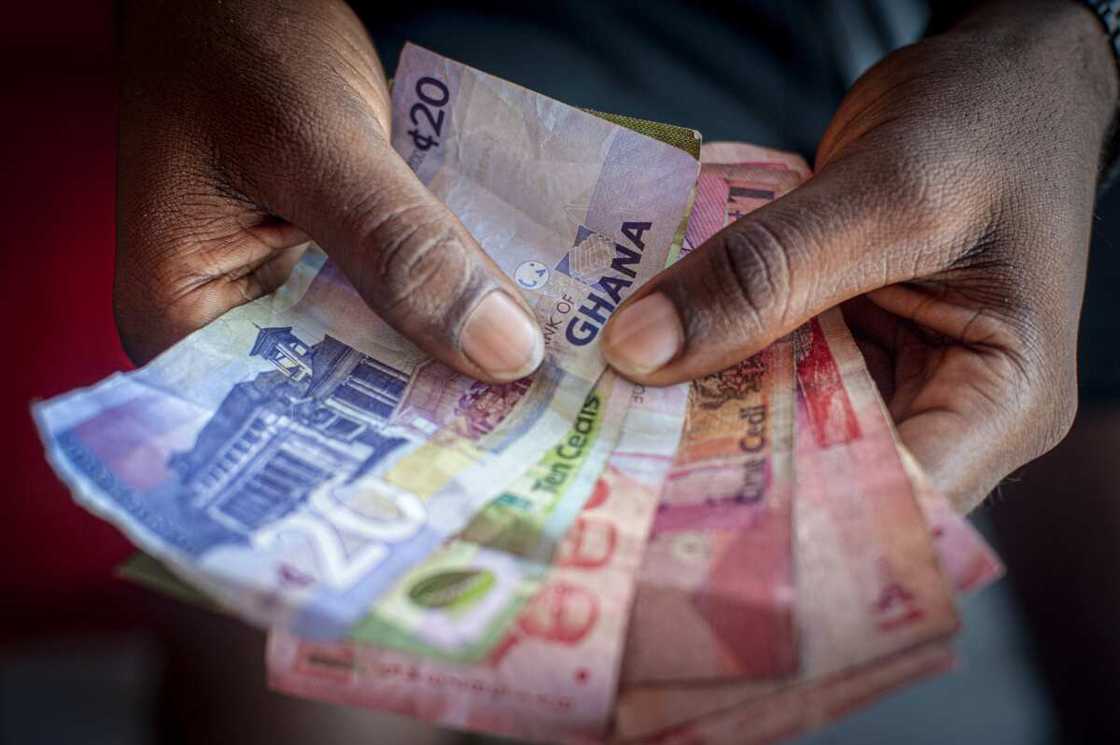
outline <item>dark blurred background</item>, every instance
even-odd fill
[[[210,743],[459,742],[473,738],[443,733],[406,720],[285,698],[264,689],[263,636],[239,624],[137,589],[114,577],[113,570],[132,550],[116,530],[77,507],[45,464],[28,405],[130,367],[117,341],[110,302],[113,267],[115,99],[110,8],[106,2],[9,6],[0,29],[0,117],[3,304],[9,360],[3,373],[4,470],[8,482],[0,523],[0,743]],[[1073,433],[1058,449],[1014,475],[973,517],[1007,560],[1009,578],[965,602],[960,670],[916,686],[803,741],[807,743],[1051,744],[1120,742],[1120,593],[1115,579],[1120,569],[1120,388],[1120,292],[1120,190],[1113,190],[1099,204],[1080,341],[1082,403]],[[807,157],[844,84],[881,53],[876,45],[900,43],[912,27],[888,14],[877,29],[860,29],[854,3],[811,3],[792,11],[770,2],[771,19],[804,13],[822,28],[841,29],[851,54],[838,61],[823,40],[805,63],[801,83],[786,90],[764,82],[767,55],[793,54],[782,36],[706,59],[699,52],[685,60],[645,54],[654,45],[680,48],[682,36],[708,50],[734,44],[734,37],[703,40],[702,29],[596,4],[568,4],[573,17],[542,15],[505,30],[533,47],[535,65],[484,39],[492,20],[462,4],[440,11],[382,15],[374,36],[389,61],[405,37],[575,104],[695,126],[709,135],[801,150]],[[619,64],[607,67],[574,49],[587,68],[572,69],[573,50],[559,26],[581,19],[584,48],[596,46],[596,31],[615,17],[628,31],[604,40]],[[681,86],[702,86],[693,96],[727,100],[709,107],[682,104]],[[750,81],[746,93],[728,98],[739,72]],[[820,23],[821,13],[834,13],[840,25]],[[769,38],[778,32],[764,26],[752,32]],[[713,66],[726,70],[718,80],[705,71]]]

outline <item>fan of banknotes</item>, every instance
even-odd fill
[[[702,144],[694,130],[576,109],[409,44],[402,55],[394,86],[393,146],[522,289],[546,334],[547,360],[532,377],[502,385],[474,381],[426,357],[371,312],[324,252],[311,246],[284,286],[197,331],[145,367],[35,406],[48,458],[83,506],[117,525],[144,551],[124,571],[136,579],[205,601],[268,629],[269,685],[294,695],[396,712],[450,726],[544,741],[770,742],[815,726],[904,683],[951,666],[955,594],[986,586],[1002,571],[995,555],[931,485],[896,437],[886,409],[838,310],[826,313],[752,357],[716,375],[668,388],[640,388],[604,368],[598,335],[610,312],[647,279],[741,216],[797,187],[810,173],[798,156],[738,143]]]

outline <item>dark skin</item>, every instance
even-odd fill
[[[669,296],[680,315],[683,349],[659,370],[632,375],[641,382],[662,385],[721,369],[840,303],[888,403],[902,439],[942,489],[962,510],[973,507],[1008,473],[1053,447],[1067,433],[1076,411],[1076,337],[1100,158],[1117,103],[1117,71],[1102,30],[1088,11],[1072,2],[985,3],[948,31],[891,54],[863,76],[846,96],[819,146],[814,178],[804,186],[732,225],[629,299],[610,322],[616,325],[626,307],[657,291]]]
[[[756,351],[826,309],[840,304],[886,397],[902,438],[941,489],[964,510],[976,505],[1003,476],[1055,445],[1070,427],[1076,404],[1076,333],[1100,158],[1116,109],[1118,80],[1105,35],[1091,13],[1070,0],[980,3],[949,30],[891,54],[861,78],[843,101],[817,151],[816,174],[805,186],[730,226],[630,298],[616,313],[603,336],[606,360],[639,383],[669,384],[717,371]],[[487,292],[513,289],[453,216],[428,194],[388,146],[389,101],[383,73],[363,27],[343,3],[171,2],[128,5],[122,23],[122,95],[119,176],[119,248],[115,306],[125,348],[140,363],[222,313],[273,289],[283,281],[309,237],[325,245],[374,310],[433,356],[473,376],[498,381],[463,352],[463,324]],[[680,335],[680,350],[655,370],[636,367],[610,341],[627,307],[656,292],[668,298],[676,312],[665,333]]]
[[[389,144],[390,100],[384,73],[361,22],[343,2],[171,2],[125,3],[120,24],[121,103],[118,160],[118,251],[114,304],[125,351],[138,363],[145,362],[193,330],[281,285],[312,238],[325,247],[366,301],[379,315],[434,357],[476,378],[497,382],[520,378],[536,367],[487,369],[471,356],[466,339],[467,323],[488,296],[498,293],[509,299],[498,317],[521,313],[536,339],[541,336],[517,290],[451,212],[428,192]]]

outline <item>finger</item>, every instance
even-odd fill
[[[841,306],[843,317],[864,360],[867,368],[883,399],[889,403],[896,393],[895,378],[895,361],[892,351],[896,347],[900,326],[897,320],[863,296],[859,296],[846,302]]]
[[[1021,464],[1006,466],[1002,463],[992,463],[991,448],[993,433],[985,422],[974,422],[953,410],[931,410],[906,420],[898,425],[899,437],[928,475],[934,487],[949,500],[962,514],[971,511],[994,489],[1002,475]]]
[[[1002,462],[1011,454],[1010,442],[1018,442],[1014,430],[1014,397],[1005,394],[1009,382],[992,375],[1001,367],[993,360],[985,360],[983,354],[997,355],[977,348],[956,349],[952,346],[938,346],[916,329],[911,316],[901,316],[882,307],[872,299],[880,293],[872,293],[844,303],[843,315],[885,400],[901,440],[931,478],[933,485],[963,512],[973,508],[992,490],[1000,476],[1018,466],[1018,462]],[[887,306],[898,312],[905,308],[899,300]],[[911,308],[922,307],[909,298],[904,305]]]
[[[927,200],[909,197],[905,190],[886,186],[892,182],[873,158],[861,156],[836,161],[800,188],[726,227],[681,261],[652,280],[620,307],[606,327],[602,348],[608,362],[627,377],[644,384],[665,385],[719,371],[752,354],[824,310],[864,292],[932,270],[957,240],[954,217],[927,208]]]
[[[271,291],[283,283],[308,244],[308,238],[295,227],[257,214],[233,211],[220,217],[177,214],[177,210],[162,210],[137,217],[127,211],[119,222],[117,263],[114,281],[114,313],[125,352],[136,365],[144,364],[169,346],[238,305],[251,301]]]
[[[375,129],[365,137],[341,137],[316,144],[316,152],[303,159],[303,163],[331,163],[331,169],[311,169],[298,183],[298,189],[271,194],[280,214],[304,228],[340,266],[369,306],[381,317],[431,356],[473,377],[497,382],[514,380],[533,372],[544,358],[543,335],[519,292],[450,210],[432,195]],[[273,183],[288,183],[282,175],[273,175]]]
[[[889,400],[890,413],[897,423],[899,436],[931,476],[935,485],[963,512],[974,508],[1009,473],[1053,448],[1067,434],[1076,412],[1077,391],[1076,358],[1071,347],[1065,354],[1039,356],[1015,341],[1016,333],[995,313],[970,307],[949,288],[912,285],[895,285],[872,292],[862,299],[864,321],[876,315],[880,322],[864,326],[892,351],[896,386]],[[893,332],[884,319],[894,319]]]

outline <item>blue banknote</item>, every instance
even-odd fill
[[[407,117],[419,98],[445,110],[438,147],[401,134],[393,145],[520,287],[546,332],[546,361],[531,378],[501,385],[481,384],[429,359],[372,313],[324,252],[312,246],[279,291],[234,310],[189,336],[142,369],[39,404],[34,411],[50,461],[82,505],[111,521],[175,572],[250,620],[315,636],[340,636],[403,571],[423,559],[533,463],[567,431],[603,369],[597,335],[618,294],[632,290],[664,265],[688,205],[699,167],[695,158],[674,147],[410,45],[403,54],[394,91],[394,117]]]

